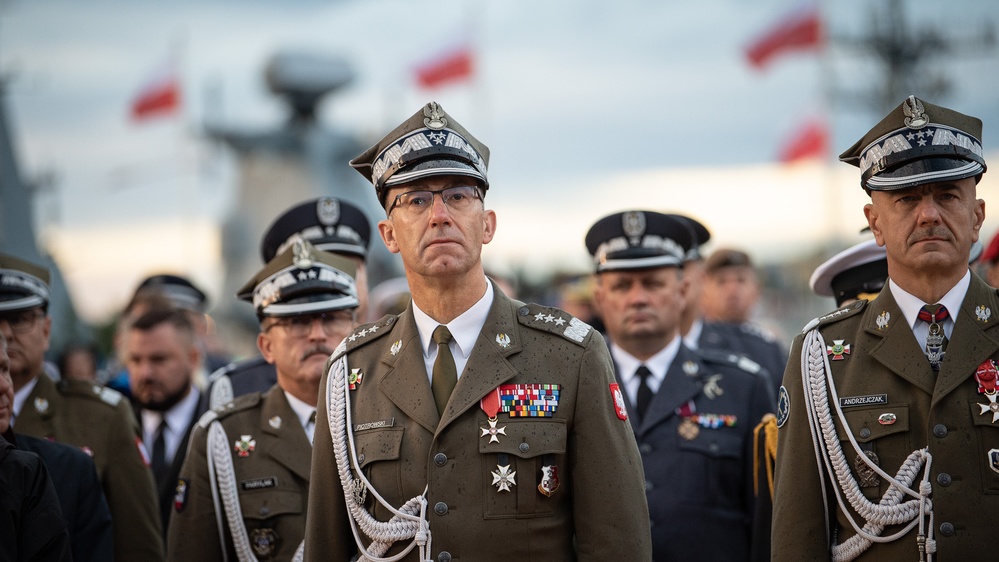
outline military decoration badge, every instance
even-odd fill
[[[845,340],[833,340],[833,345],[827,345],[827,355],[829,355],[831,360],[841,360],[845,359],[845,356],[850,354],[850,344],[844,344]]]
[[[139,453],[139,455],[143,463],[146,467],[150,467],[151,463],[150,456],[141,438],[137,437],[136,436],[135,441],[136,447]],[[90,454],[91,458],[94,455]]]
[[[269,556],[276,549],[278,541],[278,536],[274,530],[269,528],[260,528],[252,531],[250,538],[251,545],[255,553],[260,556]]]
[[[480,427],[482,437],[490,436],[488,443],[499,442],[499,435],[505,435],[506,426],[498,427],[498,415],[500,408],[500,401],[499,388],[496,388],[480,400],[480,407],[487,416],[488,427]]]
[[[789,395],[785,387],[782,385],[779,390],[777,405],[777,425],[779,429],[787,422],[790,412],[790,402]]]
[[[401,349],[402,345],[402,343],[401,339],[393,343],[390,348],[390,353],[394,356],[398,354]]]
[[[511,344],[511,339],[509,335],[502,333],[496,335],[495,341],[500,347],[504,349],[508,348]]]
[[[561,385],[555,384],[514,384],[502,385],[498,386],[500,406],[499,411],[508,413],[510,417],[552,417],[556,412],[559,401]]]
[[[49,408],[49,402],[44,398],[40,397],[36,397],[34,401],[34,407],[38,413],[43,414],[47,412]]]
[[[878,328],[880,329],[884,329],[888,326],[891,317],[890,313],[886,311],[882,311],[877,317],[875,321]]]
[[[362,382],[363,374],[359,368],[352,368],[348,376],[348,385],[350,390],[356,390]]]
[[[559,487],[558,473],[558,469],[555,464],[542,466],[542,479],[538,486],[538,491],[547,497],[551,497]]]
[[[239,457],[248,457],[255,449],[255,441],[251,435],[241,435],[241,438],[235,442],[234,449]]]
[[[516,475],[516,471],[510,471],[510,465],[497,465],[497,470],[491,472],[493,479],[492,484],[497,487],[497,491],[501,492],[505,491],[507,492],[511,491],[511,487],[516,485],[515,477]]]
[[[988,323],[991,315],[991,309],[984,305],[978,305],[975,310],[975,313],[978,320],[983,323]]]
[[[978,392],[985,395],[989,401],[986,404],[978,403],[980,410],[979,415],[986,415],[990,413],[993,415],[991,423],[995,424],[999,419],[999,403],[997,403],[997,376],[999,376],[999,371],[995,361],[989,359],[984,362],[976,369],[975,378],[978,385]]]
[[[989,465],[990,469],[998,473],[999,473],[999,449],[990,449],[987,454],[987,458]]]
[[[181,478],[179,478],[175,489],[174,502],[174,508],[177,513],[182,512],[186,506],[189,487],[189,480]]]

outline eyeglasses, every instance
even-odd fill
[[[24,311],[18,311],[0,315],[0,322],[6,322],[14,333],[21,334],[26,333],[33,328],[35,320],[44,315],[38,308]]]
[[[322,312],[314,315],[304,315],[278,319],[265,328],[265,332],[276,326],[281,326],[290,335],[294,337],[306,337],[310,332],[314,321],[318,321],[326,336],[347,333],[353,326],[353,314],[345,311]]]
[[[477,186],[457,186],[440,190],[425,190],[411,191],[397,195],[388,211],[389,216],[394,209],[398,208],[404,213],[415,216],[423,213],[433,206],[433,195],[439,194],[443,202],[448,209],[454,212],[464,212],[471,208],[474,200],[481,199],[481,194]]]

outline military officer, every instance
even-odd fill
[[[43,373],[44,352],[48,349],[51,319],[47,314],[49,291],[47,269],[5,254],[0,254],[0,332],[7,338],[15,393],[13,424],[18,433],[62,442],[79,447],[93,457],[112,516],[115,560],[162,560],[164,554],[154,481],[136,422],[127,401],[118,392],[83,381],[54,381]]]
[[[586,324],[558,309],[512,301],[486,279],[481,260],[481,247],[492,240],[496,226],[495,212],[485,209],[488,149],[432,101],[350,164],[372,182],[388,216],[377,227],[388,250],[401,255],[413,300],[405,311],[356,328],[335,353],[321,387],[306,538],[306,560],[391,556],[404,560],[459,561],[650,560],[651,550],[641,462],[603,339]]]
[[[299,204],[287,210],[275,220],[266,232],[261,242],[261,254],[265,263],[300,239],[308,240],[317,249],[345,257],[354,262],[359,303],[355,317],[364,318],[368,305],[368,288],[366,260],[371,228],[366,215],[357,207],[345,201],[332,197],[320,197]],[[241,395],[253,392],[264,392],[276,382],[275,366],[258,356],[229,364],[210,375],[210,407],[217,407]]]
[[[979,120],[910,95],[839,158],[861,168],[861,184],[872,199],[863,209],[876,241],[886,249],[889,281],[873,301],[859,301],[810,322],[796,339],[779,398],[773,541],[776,560],[914,560],[988,560],[995,530],[990,514],[999,513],[999,408],[996,404],[997,316],[999,295],[968,269],[969,252],[984,220],[984,202],[976,196],[976,185],[985,171]]]
[[[767,379],[754,370],[741,368],[738,357],[711,352],[694,352],[681,343],[680,314],[689,288],[683,277],[683,261],[691,242],[685,225],[671,216],[649,211],[626,211],[601,218],[586,234],[586,246],[594,258],[596,270],[595,305],[606,327],[620,390],[627,396],[628,416],[637,439],[645,469],[645,488],[650,509],[654,560],[749,560],[752,508],[752,428],[770,408],[771,398]],[[725,529],[726,541],[717,540],[718,529]]]
[[[239,293],[239,297],[253,303],[261,323],[257,343],[264,359],[276,367],[278,383],[265,393],[249,393],[204,415],[191,434],[191,445],[178,480],[168,539],[169,558],[176,560],[300,560],[310,476],[311,444],[320,379],[326,359],[352,327],[358,301],[351,260],[315,249],[302,239],[275,256]]]

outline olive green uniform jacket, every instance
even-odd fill
[[[489,562],[651,560],[651,542],[642,461],[621,399],[622,418],[618,417],[611,388],[616,386],[610,356],[602,337],[588,326],[558,309],[514,302],[497,290],[489,314],[441,419],[435,406],[412,306],[398,316],[387,316],[375,323],[359,327],[344,341],[349,369],[363,375],[350,394],[357,460],[374,487],[395,509],[426,491],[433,560]],[[322,380],[315,436],[305,554],[306,560],[348,560],[358,552],[349,525],[342,486],[338,476],[326,406],[327,373]],[[497,427],[505,430],[493,442],[482,432],[490,426],[479,401],[500,385],[539,383],[561,385],[556,411],[549,417],[514,417],[500,412]],[[556,466],[559,486],[549,497],[539,491],[543,466]],[[507,492],[492,484],[501,463],[508,463],[517,481]],[[364,507],[382,522],[391,519],[387,509],[374,503],[370,490]],[[399,552],[409,541],[395,544],[388,555]],[[416,561],[419,550],[415,548],[404,560]]]
[[[181,471],[168,533],[168,556],[170,560],[187,562],[223,560],[223,548],[230,561],[237,560],[232,532],[221,508],[224,531],[220,534],[208,465],[208,428],[217,418],[226,434],[226,452],[232,459],[234,474],[230,479],[238,493],[238,501],[249,544],[249,554],[259,560],[291,560],[303,539],[310,473],[311,446],[300,422],[281,388],[276,385],[263,394],[255,393],[242,396],[224,406],[207,412],[193,429],[187,455]],[[216,465],[216,484],[224,481],[220,468]]]
[[[116,391],[81,381],[53,381],[45,375],[41,375],[16,420],[16,432],[74,445],[92,455],[112,517],[115,560],[122,562],[164,560],[164,549],[158,504],[153,477],[141,442],[140,431],[128,401]]]
[[[978,393],[974,374],[983,361],[999,359],[999,300],[996,291],[974,275],[962,305],[939,373],[934,373],[887,285],[872,303],[858,302],[820,319],[819,329],[829,347],[837,340],[850,347],[841,359],[829,361],[840,401],[869,403],[843,408],[849,428],[835,422],[852,475],[857,476],[857,454],[845,436],[849,430],[863,449],[875,454],[881,469],[894,476],[911,452],[927,446],[932,457],[929,480],[932,486],[933,532],[937,545],[936,562],[994,559],[989,550],[995,541],[995,518],[999,511],[999,465],[990,463],[990,450],[999,454],[999,422],[993,422],[992,412],[982,415],[980,404],[989,404],[987,397]],[[829,560],[830,554],[820,491],[826,487],[833,535],[839,545],[856,533],[837,505],[827,479],[820,481],[806,416],[800,363],[803,335],[795,340],[784,382],[788,399],[777,410],[787,407],[787,418],[778,431],[775,499],[772,544],[774,560]],[[858,560],[917,561],[917,527],[895,542],[872,545]],[[866,497],[876,503],[889,488],[884,478],[865,477],[861,489]],[[881,535],[888,536],[902,527],[889,525]],[[912,487],[918,489],[921,473]],[[861,526],[864,520],[852,513]]]

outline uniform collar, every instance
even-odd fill
[[[304,430],[310,422],[313,414],[317,409],[315,405],[311,405],[299,399],[288,392],[282,390],[287,400],[289,405],[299,420]]]
[[[889,285],[892,295],[907,321],[911,329],[917,325],[919,311],[925,305],[938,303],[925,303],[920,299],[909,293],[897,285],[893,280],[889,279]],[[970,285],[971,277],[969,269],[959,282],[946,293],[939,303],[946,307],[951,319],[955,324],[959,313],[961,305]]]
[[[140,411],[144,434],[150,436],[155,435],[161,421],[165,421],[170,431],[177,433],[183,433],[191,423],[200,398],[200,391],[192,385],[187,395],[183,398],[169,410],[164,412],[156,411],[144,408]]]
[[[453,341],[457,348],[451,348],[467,360],[488,316],[494,297],[492,282],[486,279],[486,292],[474,305],[446,325],[452,335]],[[413,306],[413,311],[421,341],[424,358],[430,357],[436,346],[432,340],[432,333],[440,324],[420,309],[414,301]]]
[[[614,360],[619,367],[622,380],[627,385],[635,375],[635,371],[642,365],[646,366],[659,384],[665,379],[667,371],[674,360],[680,348],[681,337],[677,335],[661,350],[645,361],[641,361],[622,349],[612,341],[610,350]]]
[[[14,394],[14,398],[11,423],[12,425],[22,410],[25,403],[37,384],[37,377],[30,381]]]

